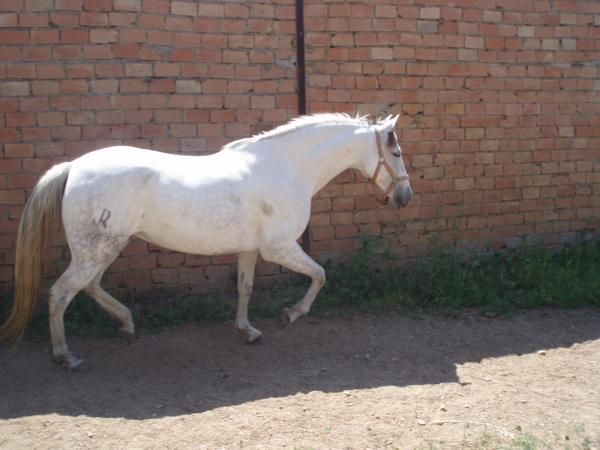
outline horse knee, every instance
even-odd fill
[[[238,283],[238,293],[240,297],[244,298],[248,298],[251,296],[253,289],[253,283],[251,282],[245,282],[241,283]]]
[[[48,305],[49,311],[50,316],[53,317],[57,315],[62,315],[66,309],[68,305],[67,298],[63,295],[57,295],[53,293],[50,297]]]
[[[84,292],[92,297],[96,297],[97,296],[101,293],[102,289],[101,288],[98,284],[94,283],[91,284],[84,288]]]
[[[313,277],[313,281],[320,286],[324,285],[326,281],[326,274],[325,270],[321,267],[319,266],[318,270],[319,269]]]
[[[50,318],[62,317],[72,300],[74,295],[69,292],[62,289],[57,289],[53,287],[50,291],[50,294],[48,302],[48,309]]]

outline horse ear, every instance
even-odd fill
[[[399,114],[394,116],[388,115],[385,119],[381,120],[381,129],[384,131],[392,131],[396,126],[397,122],[399,118]]]

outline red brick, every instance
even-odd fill
[[[85,59],[98,60],[96,59],[105,60],[112,59],[113,56],[111,47],[107,45],[84,45],[83,48],[83,56]]]
[[[110,79],[123,77],[124,73],[124,65],[112,63],[108,62],[109,63],[97,64],[96,63],[95,67],[96,78],[110,78]]]
[[[50,12],[50,23],[55,26],[60,27],[74,28],[79,26],[79,14],[74,12]]]
[[[141,111],[133,110],[129,110],[125,112],[125,123],[132,124],[146,124],[152,120],[152,111],[146,110]]]
[[[175,81],[170,79],[153,79],[150,83],[150,92],[166,92],[173,93],[175,90]]]
[[[24,96],[29,95],[30,91],[30,87],[28,82],[20,81],[7,81],[3,82],[0,82],[0,95],[5,96]]]
[[[0,61],[22,61],[21,54],[22,56],[21,49],[17,47],[4,47],[2,51],[1,53],[0,51]]]
[[[171,13],[177,15],[196,16],[198,12],[198,5],[194,2],[173,1],[171,4]]]
[[[25,9],[29,11],[47,11],[52,9],[53,5],[53,0],[25,0]]]
[[[178,17],[167,17],[165,23],[165,29],[169,30],[184,31],[193,31],[193,20],[189,17],[176,16]]]
[[[0,204],[13,205],[18,205],[23,204],[25,200],[24,192],[21,188],[20,190],[0,190]]]
[[[18,25],[18,17],[16,13],[0,13],[0,27],[17,27]]]
[[[117,41],[118,34],[117,30],[97,29],[92,29],[90,32],[90,43],[109,43]]]
[[[77,111],[67,112],[67,123],[70,125],[85,125],[94,124],[96,117],[94,113],[90,111],[81,112]]]
[[[32,113],[26,113],[20,112],[22,113],[8,113],[6,116],[6,123],[8,127],[26,127],[35,125],[35,115]]]
[[[78,45],[60,45],[62,46],[57,46],[53,48],[53,59],[57,60],[61,60],[66,59],[64,60],[75,59],[80,59],[82,55],[81,47]]]
[[[119,37],[118,39],[120,43],[127,42],[131,43],[132,42],[142,42],[140,43],[146,42],[146,31],[139,29],[129,29],[125,28],[119,30]]]
[[[88,97],[83,97],[81,100],[81,108],[85,110],[103,110],[109,108],[109,100],[105,97],[93,96]]]
[[[89,34],[87,30],[65,30],[60,32],[60,38],[62,43],[84,43],[88,42],[89,38]]]
[[[33,144],[4,144],[4,157],[7,158],[19,158],[17,159],[32,158],[33,156]],[[20,171],[20,165],[19,168]]]
[[[225,4],[224,15],[227,17],[248,18],[250,14],[248,6],[241,4]]]
[[[438,19],[441,17],[441,13],[440,8],[436,7],[422,7],[419,11],[419,17],[422,19]]]
[[[88,92],[88,82],[85,80],[64,80],[60,82],[60,92],[64,94],[73,94],[77,93],[80,94]]]
[[[27,47],[29,48],[24,48],[22,52],[23,60],[28,61],[45,61],[51,59],[51,49],[48,47]]]
[[[119,125],[111,127],[111,137],[118,139],[125,139],[123,138],[130,139],[140,137],[140,130],[139,126],[135,125]]]
[[[141,11],[142,0],[114,0],[113,8],[116,10],[131,11]]]
[[[16,142],[18,141],[20,137],[20,133],[16,129],[4,128],[0,128],[0,142]]]
[[[139,109],[141,104],[140,96],[136,95],[112,95],[110,101],[110,107],[113,109],[124,110],[135,109]]]
[[[55,0],[55,9],[60,10],[75,10],[79,11],[79,10],[83,9],[84,0]]]
[[[61,126],[65,125],[66,121],[65,120],[65,114],[60,112],[43,112],[37,114],[37,122],[39,126],[53,126],[51,127]]]
[[[83,0],[83,10],[100,11],[112,11],[112,0]]]
[[[180,75],[181,71],[181,66],[176,63],[156,63],[154,66],[154,70],[155,76],[160,77],[176,77]]]
[[[143,5],[143,11],[157,13],[168,13],[169,11],[170,2],[167,0],[144,0]]]
[[[114,12],[109,12],[109,22],[110,26],[121,27],[127,26],[131,26],[135,25],[138,16],[134,13]]]
[[[172,62],[193,61],[196,59],[194,50],[190,49],[174,49],[171,53],[169,60]]]
[[[26,44],[29,40],[29,33],[26,31],[0,31],[0,41],[4,45]]]
[[[65,126],[61,127],[54,127],[51,129],[52,133],[52,138],[57,140],[76,141],[81,139],[81,128],[73,126]]]
[[[118,92],[118,81],[114,79],[96,79],[91,81],[90,88],[90,92],[97,94],[103,94],[114,93]]]
[[[7,66],[6,71],[7,78],[35,78],[35,64],[12,64]]]
[[[115,44],[112,49],[114,58],[135,59],[140,58],[141,50],[140,46],[137,44]]]
[[[47,27],[49,23],[48,14],[44,13],[37,14],[19,14],[19,25],[22,27]]]

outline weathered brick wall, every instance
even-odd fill
[[[355,173],[345,173],[323,190],[314,201],[311,248],[316,256],[352,249],[360,232],[386,235],[400,254],[416,254],[436,234],[447,240],[458,238],[475,247],[513,245],[526,235],[554,243],[576,239],[577,233],[594,232],[600,224],[600,130],[598,65],[600,61],[600,3],[596,1],[505,0],[457,1],[426,0],[331,1],[305,0],[308,111],[339,111],[378,114],[401,113],[400,135],[416,193],[409,208],[398,211],[376,206],[372,187]],[[41,173],[54,162],[72,158],[95,148],[121,143],[168,151],[199,154],[216,151],[223,143],[282,123],[296,114],[295,31],[294,0],[235,1],[107,0],[14,0],[0,2],[0,284],[10,290],[16,228],[25,197]],[[185,292],[225,283],[232,276],[234,256],[210,258],[165,252],[141,241],[134,241],[106,274],[105,283],[109,288],[165,286]],[[63,268],[68,254],[62,245],[52,249],[49,277]],[[279,267],[261,263],[259,275],[278,274]]]
[[[456,238],[479,248],[517,245],[526,236],[552,244],[569,241],[594,232],[600,224],[600,88],[600,1],[492,0],[472,1],[411,0],[349,1],[307,0],[306,14],[309,103],[311,111],[332,110],[377,114],[400,113],[400,140],[409,158],[413,189],[417,193],[409,208],[397,212],[376,207],[369,184],[348,174],[343,183],[332,185],[321,195],[313,222],[313,246],[320,251],[350,248],[355,234],[364,231],[388,234],[400,252],[412,254],[427,245],[433,234],[449,242]]]

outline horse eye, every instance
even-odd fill
[[[388,132],[388,136],[387,145],[391,147],[392,146],[396,143],[396,141],[395,136],[393,132]]]
[[[393,147],[393,151],[392,152],[393,156],[397,157],[401,157],[401,152],[398,146],[397,145],[397,140],[394,132],[388,132],[388,136],[387,143],[388,147]]]

